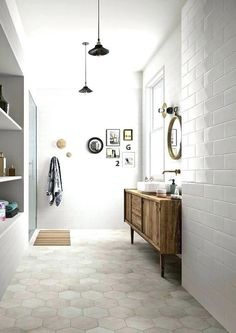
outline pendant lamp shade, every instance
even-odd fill
[[[78,91],[81,93],[91,93],[92,91],[87,85],[87,54],[86,49],[88,44],[89,44],[88,42],[84,42],[81,44],[85,46],[85,84],[83,88]]]
[[[98,39],[96,44],[95,47],[90,50],[89,51],[88,53],[93,56],[101,56],[105,55],[109,53],[109,50],[103,47],[100,41],[100,0],[98,0]]]

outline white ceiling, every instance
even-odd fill
[[[22,75],[22,72],[12,51],[9,43],[6,37],[3,29],[1,25],[0,26],[0,61],[0,73],[4,75]]]
[[[93,47],[97,39],[97,0],[16,0],[19,11],[28,41],[29,49],[30,71],[38,87],[74,87],[80,85],[81,79],[83,82],[84,50],[81,44],[84,40],[90,42],[89,47]],[[118,71],[141,71],[151,57],[177,25],[180,20],[181,9],[186,0],[100,0],[101,20],[101,41],[104,47],[109,49],[110,53],[104,57],[96,57],[88,56],[88,72],[90,77],[98,66],[114,73]]]

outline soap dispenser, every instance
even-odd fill
[[[175,179],[169,179],[173,182],[172,183],[170,186],[170,193],[173,194],[175,193],[176,186],[175,181]]]

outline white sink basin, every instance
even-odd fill
[[[157,190],[160,189],[165,189],[165,182],[147,181],[149,182],[141,181],[139,182],[137,182],[137,190],[142,191],[140,192],[156,193]]]

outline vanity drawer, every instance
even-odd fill
[[[140,230],[141,230],[142,221],[141,219],[141,215],[136,215],[136,214],[132,212],[132,224]]]
[[[134,195],[132,195],[132,213],[141,217],[142,207],[142,198],[138,196]]]

